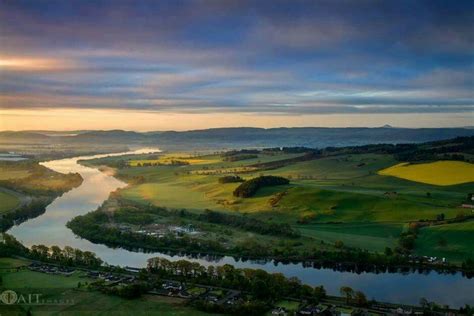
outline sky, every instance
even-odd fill
[[[387,124],[406,127],[474,126],[474,1],[343,1],[278,1],[196,1],[120,1],[78,0],[44,1],[0,0],[0,130],[67,130],[82,129],[179,130],[231,126],[379,126]]]

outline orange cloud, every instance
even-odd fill
[[[4,57],[0,56],[0,69],[9,70],[21,70],[25,71],[46,70],[53,70],[69,68],[76,64],[70,61],[62,60],[47,58],[15,57]]]

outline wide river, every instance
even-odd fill
[[[199,262],[204,265],[220,265],[228,263],[241,268],[257,268],[272,272],[279,272],[289,277],[297,277],[305,283],[311,285],[324,285],[329,294],[338,294],[340,286],[349,286],[354,289],[363,291],[368,298],[395,303],[418,304],[421,297],[456,308],[465,304],[474,304],[474,279],[467,279],[459,273],[454,274],[440,274],[436,272],[423,273],[363,273],[341,272],[330,269],[317,269],[309,267],[305,267],[301,264],[277,264],[273,262],[240,261],[229,257],[218,259],[211,259],[207,258],[195,259],[184,256],[171,256],[161,253],[150,253],[134,252],[118,248],[114,249],[103,245],[92,243],[76,236],[65,225],[70,219],[97,209],[112,191],[126,186],[126,183],[96,169],[83,166],[76,162],[81,159],[89,159],[107,156],[140,153],[157,152],[157,149],[148,148],[130,152],[105,155],[85,156],[44,162],[43,165],[55,171],[64,173],[73,172],[79,172],[84,180],[80,186],[66,193],[52,202],[46,209],[45,213],[10,229],[9,233],[28,246],[36,244],[55,245],[63,247],[67,245],[96,253],[100,258],[109,264],[125,266],[144,267],[148,258],[158,256],[173,260],[185,259]]]

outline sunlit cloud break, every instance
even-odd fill
[[[271,1],[227,1],[223,2],[203,1],[168,2],[148,1],[99,1],[93,6],[83,1],[1,1],[0,10],[0,110],[101,109],[167,113],[254,113],[260,116],[285,115],[349,114],[462,113],[472,117],[474,110],[474,26],[473,1],[387,1],[383,2],[363,1]]]

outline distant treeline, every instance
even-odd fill
[[[269,170],[281,168],[294,163],[312,160],[314,160],[322,157],[322,151],[314,149],[308,149],[304,147],[298,147],[298,149],[292,149],[296,151],[294,153],[300,153],[299,150],[303,150],[303,148],[308,151],[302,155],[297,157],[279,160],[261,163],[252,164],[250,167],[254,167],[260,170]],[[294,152],[290,151],[286,153],[292,153]]]
[[[258,158],[258,155],[254,154],[242,154],[240,155],[224,156],[223,160],[228,162],[232,162],[246,160]]]
[[[218,182],[222,184],[227,183],[233,183],[244,182],[244,178],[243,180],[240,176],[232,175],[230,176],[224,176],[219,178],[218,181]]]
[[[385,154],[393,154],[396,160],[410,162],[436,160],[438,159],[457,160],[465,161],[465,156],[462,154],[474,154],[474,137],[459,137],[452,139],[419,144],[380,144],[359,146],[343,147],[328,147],[324,149],[324,155],[347,154],[364,154],[368,153]]]
[[[260,153],[260,151],[256,149],[243,149],[241,150],[233,150],[225,152],[220,155],[223,157],[229,157],[243,155],[255,155]]]
[[[390,154],[400,161],[424,161],[441,159],[454,160],[460,160],[462,161],[466,159],[463,154],[474,154],[474,136],[468,136],[464,137],[459,137],[452,139],[424,143],[394,144],[374,144],[358,146],[332,147],[327,147],[323,149],[317,149],[305,147],[287,147],[265,148],[260,152],[265,153],[279,152],[288,153],[305,153],[305,155],[290,159],[251,165],[262,169],[272,169],[279,168],[291,163],[300,161],[309,160],[330,156],[346,154],[366,154],[370,153],[379,154]]]
[[[255,195],[258,190],[263,187],[271,186],[284,185],[289,184],[289,180],[285,178],[277,176],[261,176],[256,178],[251,179],[244,182],[240,185],[233,191],[233,195],[237,197],[247,198]]]

